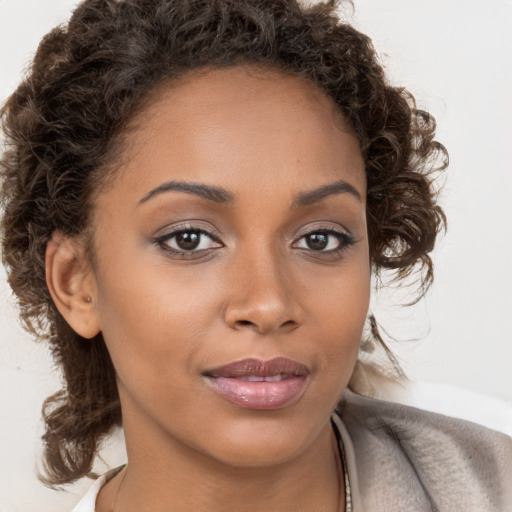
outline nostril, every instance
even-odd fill
[[[238,320],[235,324],[239,327],[253,326],[256,327],[259,325],[257,323],[247,320]],[[292,329],[297,326],[297,323],[293,320],[288,320],[281,324],[280,326],[281,330],[283,327],[285,330]]]

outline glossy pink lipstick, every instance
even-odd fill
[[[227,400],[243,408],[260,409],[276,409],[284,407],[302,394],[309,374],[309,369],[304,365],[286,358],[276,358],[268,361],[264,361],[256,359],[245,359],[204,372],[204,377],[215,392]]]

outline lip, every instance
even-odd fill
[[[213,391],[228,401],[242,408],[271,410],[282,408],[298,400],[304,391],[310,371],[307,366],[287,358],[279,357],[267,361],[251,358],[238,361],[203,372],[203,376]]]

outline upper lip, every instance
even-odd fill
[[[238,378],[248,376],[268,377],[277,375],[306,377],[310,372],[309,368],[305,365],[284,357],[278,357],[266,361],[254,358],[249,358],[233,362],[204,372],[205,375],[211,377]]]

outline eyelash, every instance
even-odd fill
[[[307,251],[316,255],[320,255],[323,257],[335,257],[339,256],[346,251],[350,247],[356,243],[355,237],[345,232],[332,227],[326,227],[322,228],[316,228],[305,233],[297,240],[299,241],[304,239],[308,236],[315,234],[325,234],[336,237],[340,247],[326,251],[310,249],[311,248],[304,248],[301,250]]]
[[[222,242],[216,237],[209,232],[203,229],[191,226],[184,226],[158,237],[154,239],[154,243],[164,250],[170,253],[174,256],[185,259],[188,258],[197,258],[201,255],[209,254],[215,248],[210,248],[206,249],[185,251],[176,249],[169,246],[168,242],[181,234],[192,233],[196,233],[201,236],[205,236],[220,245],[223,246]]]
[[[181,258],[198,258],[209,253],[217,248],[210,248],[186,251],[169,247],[168,242],[181,234],[192,233],[196,233],[201,236],[205,236],[218,244],[223,245],[221,241],[209,232],[203,229],[190,226],[184,226],[155,238],[154,243],[164,250],[171,253],[173,256]],[[310,252],[318,255],[334,257],[339,256],[351,246],[355,244],[356,240],[352,235],[332,227],[326,227],[324,228],[317,228],[304,233],[294,244],[314,234],[325,234],[333,236],[338,240],[339,244],[338,248],[325,251],[308,248],[299,248],[300,250]]]

